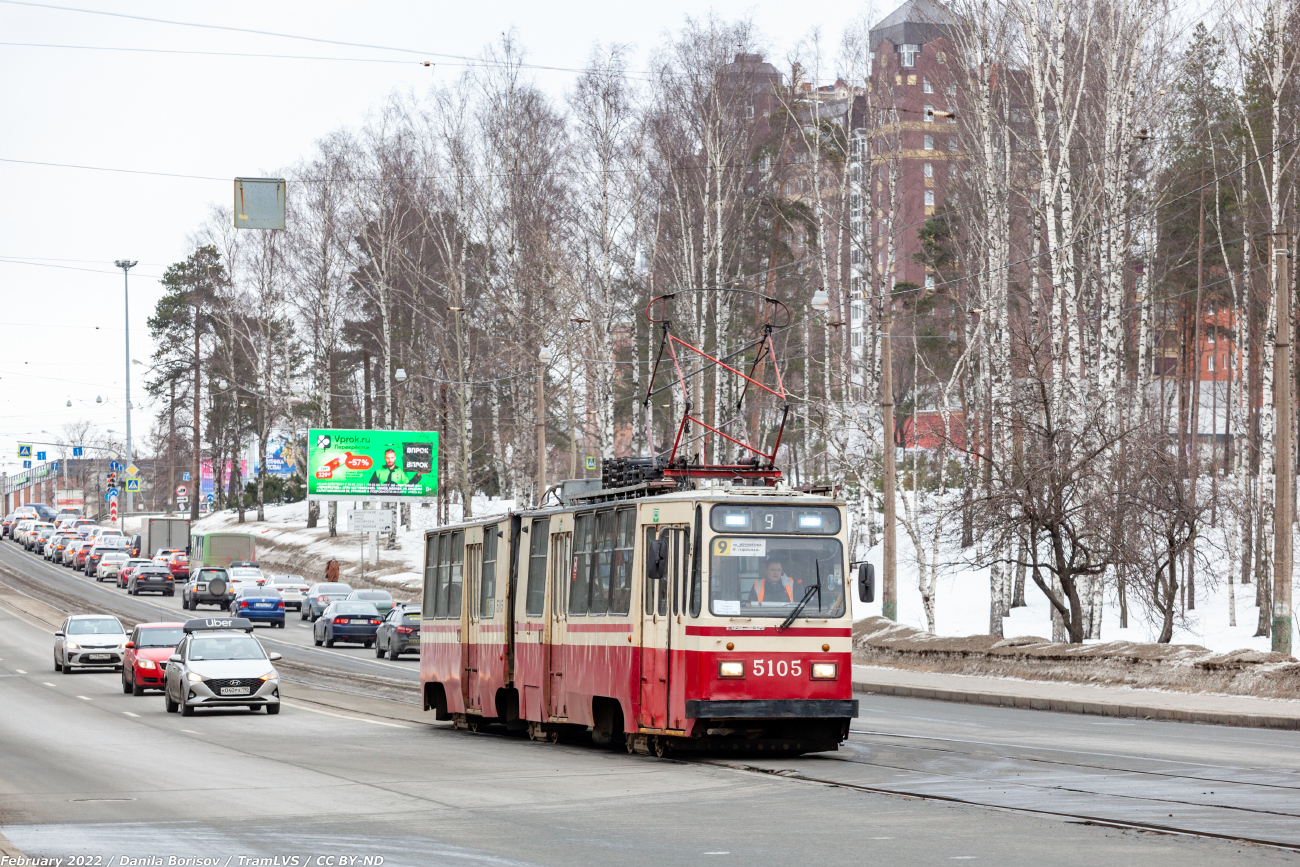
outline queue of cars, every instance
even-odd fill
[[[281,655],[267,652],[252,633],[257,622],[284,629],[289,606],[312,621],[316,645],[349,642],[377,648],[377,656],[395,658],[419,648],[419,606],[397,604],[386,590],[357,590],[338,581],[309,585],[300,575],[267,575],[253,562],[235,562],[228,568],[202,566],[191,573],[185,551],[157,551],[153,557],[134,557],[120,531],[95,525],[78,515],[55,515],[53,521],[42,521],[39,514],[12,514],[0,522],[0,538],[8,537],[50,561],[78,570],[99,582],[109,579],[132,595],[153,591],[171,597],[179,587],[185,610],[213,604],[230,615],[181,621],[141,623],[129,630],[112,614],[69,615],[54,635],[54,670],[67,674],[84,669],[119,671],[124,693],[140,696],[150,689],[163,692],[167,711],[191,715],[201,707],[265,707],[270,715],[279,711],[279,680],[273,664]]]

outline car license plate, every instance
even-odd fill
[[[250,687],[224,687],[219,691],[223,695],[246,695],[250,694]]]
[[[111,658],[111,654],[87,654],[87,659],[91,661],[106,661]]]
[[[368,623],[368,618],[352,618],[350,622],[357,624],[364,624]]]
[[[269,603],[256,603],[254,606],[255,608],[264,609],[272,607]]]

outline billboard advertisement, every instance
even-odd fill
[[[290,433],[283,433],[267,442],[266,469],[267,474],[283,477],[292,477],[296,471],[297,449]]]
[[[391,431],[336,429],[312,429],[307,432],[308,498],[335,499],[388,500],[405,498],[418,499],[433,499],[437,492],[438,433],[427,431]]]
[[[200,466],[201,482],[201,493],[207,495],[215,492],[215,468],[212,459],[203,459]],[[225,463],[222,478],[222,488],[228,491],[234,468],[233,461],[228,459]],[[240,466],[241,484],[250,481],[248,470],[248,464],[247,460],[240,460]]]

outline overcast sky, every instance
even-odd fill
[[[634,68],[644,69],[646,55],[689,16],[707,16],[710,7],[680,0],[633,3],[431,2],[116,2],[65,0],[66,5],[0,0],[0,184],[5,192],[0,222],[0,470],[15,471],[17,442],[52,439],[67,421],[86,419],[122,438],[125,429],[123,280],[111,263],[120,257],[139,260],[130,277],[130,356],[149,363],[152,350],[145,323],[161,291],[158,280],[166,266],[189,253],[187,238],[214,203],[229,204],[233,176],[269,174],[310,152],[314,140],[341,126],[355,127],[384,96],[401,88],[423,93],[433,81],[454,79],[464,66],[441,55],[474,55],[513,26],[532,64],[580,68],[595,42],[630,44],[635,50]],[[753,18],[774,61],[782,67],[792,47],[814,27],[834,46],[847,22],[871,12],[864,0],[835,0],[822,3],[721,1],[711,7],[720,19]],[[132,366],[133,434],[139,452],[154,416],[142,388],[145,367]],[[427,56],[215,29],[215,25],[429,52]],[[560,97],[574,76],[570,71],[531,72],[540,86]],[[321,60],[179,54],[166,51],[301,55],[341,59]],[[30,161],[203,177],[188,178],[34,165]],[[139,18],[192,22],[206,27],[179,26]]]

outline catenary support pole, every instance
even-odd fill
[[[543,349],[539,355],[539,364],[537,384],[537,472],[535,504],[540,507],[546,488],[547,465],[545,425],[544,385],[547,365],[551,359],[549,350]]]
[[[125,356],[125,386],[126,416],[125,420],[126,452],[126,462],[128,466],[134,465],[133,457],[132,438],[130,381],[131,377],[131,363],[129,343],[129,270],[137,264],[135,260],[120,259],[115,261],[115,265],[123,270],[124,280]],[[123,528],[125,516],[133,512],[133,493],[127,489],[124,509],[121,516]],[[123,487],[129,483],[129,473]]]
[[[1291,296],[1289,233],[1278,233],[1274,237],[1277,312],[1275,370],[1276,394],[1274,547],[1274,579],[1272,633],[1272,651],[1290,655],[1292,647],[1292,596],[1293,562],[1292,526],[1295,481],[1293,455],[1292,426],[1293,406]]]
[[[882,368],[881,391],[881,405],[883,425],[883,490],[884,510],[882,584],[881,590],[882,616],[897,622],[896,553],[895,526],[895,489],[894,396],[892,384],[891,311],[886,309],[882,320],[881,359]],[[885,304],[887,309],[891,300],[886,300]]]

